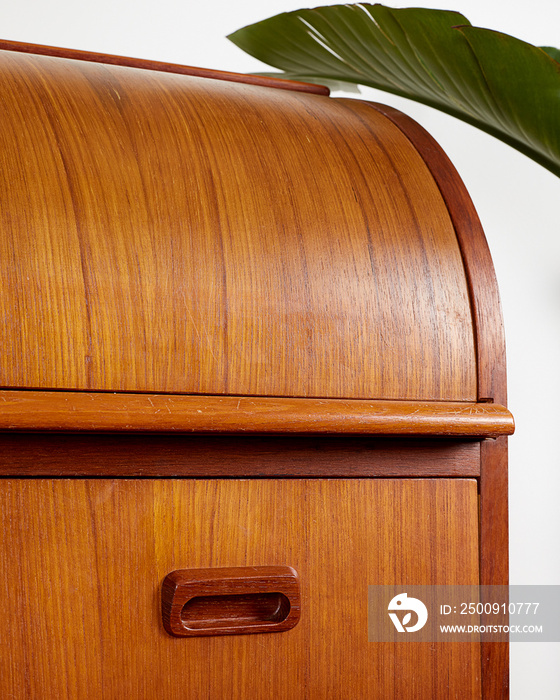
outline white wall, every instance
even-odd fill
[[[560,461],[555,443],[558,426],[560,387],[560,229],[560,181],[538,165],[485,134],[434,110],[382,93],[367,90],[363,98],[386,102],[412,115],[437,138],[457,167],[476,205],[492,250],[502,295],[508,346],[510,407],[516,417],[517,431],[510,444],[511,583],[560,584],[560,503]],[[297,9],[306,3],[292,0],[196,0],[50,0],[0,0],[0,34],[1,38],[132,56],[242,72],[259,71],[259,64],[224,39],[226,34],[242,26],[282,11]],[[502,0],[453,0],[448,3],[386,2],[394,7],[421,6],[458,10],[468,17],[472,23],[504,31],[538,45],[560,45],[560,3],[556,0],[534,0],[530,3]],[[512,649],[512,700],[557,700],[560,696],[560,644],[513,644]]]

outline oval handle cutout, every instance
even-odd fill
[[[162,589],[162,617],[165,630],[173,636],[201,636],[285,631],[295,626],[299,620],[300,610],[299,579],[295,570],[286,566],[268,567],[241,567],[218,569],[191,569],[174,571],[166,576]]]
[[[271,593],[260,593],[240,595],[214,596],[199,596],[191,599],[184,606],[181,613],[181,619],[184,625],[190,629],[198,629],[228,627],[235,625],[251,625],[257,623],[277,624],[287,618],[291,607],[290,602],[284,594],[277,592]]]

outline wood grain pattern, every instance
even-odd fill
[[[507,397],[505,339],[498,288],[489,248],[473,204],[458,174],[443,151],[425,130],[404,114],[383,105],[373,105],[376,109],[390,118],[411,140],[430,168],[448,206],[457,234],[465,266],[473,311],[477,352],[477,393],[479,401],[490,401],[506,405]],[[492,441],[484,441],[481,446],[480,509],[480,534],[481,583],[485,585],[507,585],[509,580],[508,563],[508,500],[507,437]],[[509,696],[509,649],[506,643],[483,643],[482,648],[483,680],[483,697],[494,700],[507,700]]]
[[[0,579],[3,613],[0,619],[0,696],[26,699],[48,697],[73,700],[93,697],[143,699],[163,696],[168,700],[227,698],[233,700],[284,700],[317,698],[435,700],[480,698],[480,656],[477,644],[375,644],[367,642],[367,584],[474,584],[478,578],[477,486],[474,480],[50,480],[2,480],[0,515],[3,535]],[[286,564],[286,560],[300,573],[302,613],[298,626],[281,634],[174,639],[165,633],[160,617],[160,585],[166,574],[175,569]]]
[[[5,697],[185,697],[270,698],[480,698],[507,698],[507,645],[399,645],[364,645],[364,599],[355,593],[371,583],[507,583],[507,480],[505,436],[514,430],[506,402],[503,330],[491,259],[472,202],[444,153],[418,125],[392,109],[239,82],[239,76],[208,75],[221,80],[201,80],[189,68],[39,47],[35,56],[6,43],[0,57],[3,124],[0,133],[0,387],[0,431],[123,431],[129,436],[21,435],[0,436],[0,474],[210,476],[348,476],[352,478],[143,481],[1,479],[0,505],[3,533],[0,586],[5,614],[0,620],[0,696]],[[164,633],[159,614],[159,585],[173,569],[287,564],[302,572],[303,619],[297,627],[271,640],[175,640]],[[431,436],[429,441],[351,439],[336,443],[332,435]],[[359,476],[431,476],[480,475],[480,484],[462,479],[363,479]],[[225,437],[223,433],[284,433],[263,445],[262,438]],[[129,435],[135,433],[216,432],[220,437]]]
[[[370,109],[366,118],[337,101],[314,95],[89,62],[3,51],[0,58],[0,92],[3,102],[3,124],[0,139],[0,256],[4,264],[0,306],[0,386],[11,387],[310,397],[470,401],[476,400],[476,362],[468,290],[460,252],[449,214],[429,169],[408,139],[387,118]]]
[[[476,437],[494,437],[511,434],[514,428],[513,419],[509,411],[498,404],[455,402],[428,402],[322,399],[292,399],[288,398],[191,396],[146,394],[12,391],[0,391],[0,429],[5,430],[185,432],[200,433],[303,433],[390,435],[430,435]]]
[[[373,438],[275,436],[210,436],[103,434],[58,434],[0,433],[0,476],[31,476],[214,477],[295,477],[478,477],[480,473],[480,443],[476,441],[437,440],[406,438],[401,439]]]
[[[5,40],[0,40],[0,50],[12,51],[39,55],[135,68],[162,72],[166,72],[212,79],[242,83],[328,96],[330,92],[328,87],[304,82],[223,71],[143,59],[57,47]]]
[[[492,401],[506,405],[506,371],[505,338],[498,286],[488,244],[472,201],[459,175],[446,154],[428,132],[406,115],[388,106],[370,103],[355,103],[360,105],[360,111],[368,112],[371,107],[386,116],[406,134],[427,164],[442,194],[455,229],[465,267],[471,302],[477,349],[477,401]]]
[[[292,628],[299,622],[301,609],[299,578],[295,569],[287,566],[252,566],[246,567],[183,569],[169,573],[162,583],[162,620],[165,630],[173,636],[183,637],[284,632]]]
[[[508,585],[509,581],[508,492],[508,453],[507,438],[502,438],[485,442],[481,445],[480,505],[480,560],[481,582],[486,585]],[[483,689],[484,697],[499,700],[509,700],[509,645],[505,643],[482,643]],[[483,616],[482,623],[487,623],[487,619]]]

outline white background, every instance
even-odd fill
[[[386,102],[413,116],[441,143],[461,174],[478,210],[494,259],[503,302],[508,347],[509,405],[516,418],[517,430],[510,443],[510,528],[511,584],[560,584],[560,463],[555,442],[559,427],[560,372],[557,365],[560,359],[560,180],[538,165],[482,132],[429,108],[370,89],[362,97]],[[247,73],[261,69],[260,65],[225,39],[228,32],[280,12],[298,9],[305,3],[292,0],[199,0],[69,0],[0,0],[0,37],[8,39],[139,57]],[[449,0],[453,4],[413,2],[386,2],[393,7],[420,6],[459,10],[475,25],[501,30],[537,45],[560,46],[560,3],[556,0],[509,1],[503,0]],[[558,700],[560,696],[560,644],[512,644],[512,700]]]

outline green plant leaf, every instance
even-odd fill
[[[539,47],[559,63],[560,61],[560,50],[554,47],[550,47],[546,46],[547,47]]]
[[[415,8],[393,9],[380,5],[359,4],[330,6],[284,13],[236,31],[228,37],[235,44],[258,59],[283,71],[282,77],[316,81],[341,81],[370,86],[418,101],[457,117],[499,138],[560,176],[560,75],[559,50],[547,47],[539,48],[502,33],[472,26],[464,16],[455,12]]]

